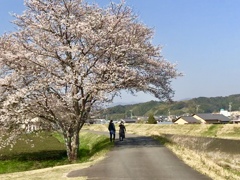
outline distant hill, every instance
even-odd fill
[[[170,114],[173,115],[179,115],[199,113],[209,113],[218,112],[222,109],[229,110],[233,111],[240,110],[240,94],[237,94],[224,97],[221,96],[217,97],[200,97],[187,100],[172,102],[151,101],[147,102],[128,105],[119,105],[112,107],[110,107],[103,112],[102,111],[102,115],[106,116],[112,119],[118,119],[125,118],[133,116],[147,116],[151,113],[157,116],[166,116]]]

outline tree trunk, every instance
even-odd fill
[[[79,143],[80,145],[79,136],[79,131],[75,132],[73,132],[69,133],[67,137],[65,139],[67,151],[68,160],[71,162],[73,162],[77,161],[79,149]]]

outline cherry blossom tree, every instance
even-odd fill
[[[161,55],[161,47],[152,45],[153,30],[145,26],[123,1],[118,4],[110,3],[108,7],[102,8],[96,4],[89,4],[81,0],[25,0],[26,9],[22,15],[15,15],[14,23],[18,29],[14,32],[0,36],[0,89],[1,95],[0,99],[1,113],[1,133],[5,130],[14,132],[13,134],[20,133],[21,129],[19,125],[29,119],[38,117],[45,123],[59,130],[64,136],[69,161],[74,161],[78,158],[79,138],[79,132],[93,110],[104,103],[109,102],[124,89],[134,94],[140,91],[148,93],[162,100],[171,99],[174,93],[171,87],[171,80],[181,75],[177,70],[175,65],[165,60]]]

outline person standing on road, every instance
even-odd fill
[[[115,133],[116,129],[115,131],[115,126],[113,122],[113,120],[110,120],[108,127],[108,128],[110,135],[110,140],[111,142],[115,140]]]
[[[123,141],[123,140],[125,137],[126,127],[125,129],[124,123],[122,120],[119,126],[119,140],[122,141]]]

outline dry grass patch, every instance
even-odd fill
[[[203,174],[204,174],[215,180],[231,180],[240,179],[240,176],[239,176],[235,174],[223,167],[218,165],[212,158],[209,158],[209,154],[200,152],[198,152],[182,147],[179,146],[175,144],[167,144],[169,145],[165,145],[170,149],[181,159],[187,164]]]
[[[83,168],[85,167],[82,165],[76,164],[74,165],[67,165],[50,168],[41,169],[37,170],[21,172],[16,173],[12,173],[0,175],[0,179],[3,180],[10,180],[14,179],[21,180],[57,180],[63,180],[70,179],[66,177],[67,173],[68,173],[71,171]],[[85,180],[88,178],[84,177],[80,177],[82,178],[70,178],[74,180],[75,179]],[[84,166],[87,167],[89,166]]]
[[[165,136],[166,140],[165,146],[172,150],[175,154],[187,164],[195,169],[200,172],[207,175],[213,179],[219,180],[236,179],[240,179],[239,167],[240,165],[240,154],[232,154],[231,151],[228,153],[220,151],[211,151],[212,145],[216,144],[214,139],[207,138],[202,138],[183,136],[178,137],[176,134],[172,136]],[[217,147],[221,150],[220,142]],[[227,139],[222,141],[228,141]],[[215,139],[218,141],[220,139]]]
[[[217,134],[218,137],[222,137],[232,139],[240,139],[240,124],[227,124],[223,126],[221,127],[223,128],[219,129],[219,132],[218,130]]]

